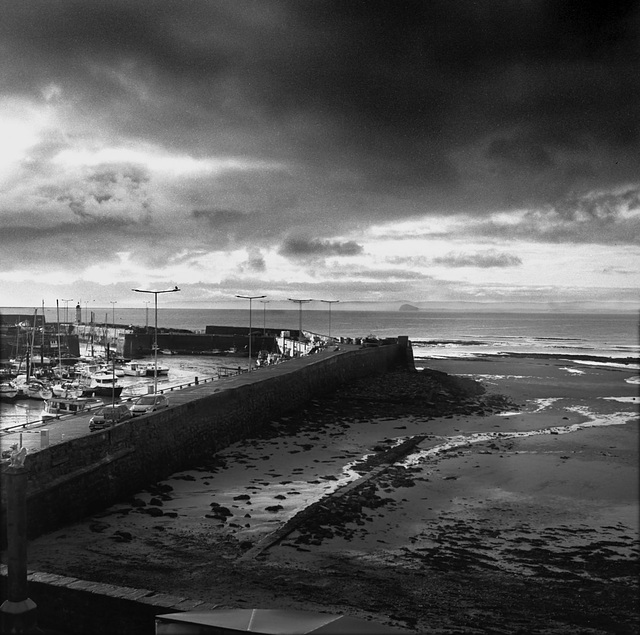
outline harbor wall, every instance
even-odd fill
[[[158,349],[166,349],[183,354],[195,354],[216,351],[227,351],[235,347],[239,351],[246,350],[248,346],[248,336],[241,334],[203,334],[170,332],[164,333],[158,331]],[[126,358],[140,358],[151,354],[153,350],[154,336],[152,330],[148,333],[126,333],[122,345],[122,355]],[[252,351],[255,357],[261,349],[270,352],[277,352],[277,345],[275,336],[259,336],[254,334],[252,338]]]
[[[220,380],[215,392],[174,407],[124,422],[114,427],[52,446],[27,456],[26,465],[29,471],[27,498],[27,516],[28,536],[32,538],[85,517],[117,502],[126,500],[142,489],[178,471],[205,464],[218,451],[259,431],[264,424],[319,395],[357,378],[380,374],[397,365],[413,365],[407,338],[401,338],[397,343],[374,347],[349,350],[337,354],[302,357],[243,377],[241,381]],[[4,526],[1,543],[6,544]]]

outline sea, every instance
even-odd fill
[[[416,368],[425,367],[429,359],[460,358],[499,355],[547,355],[631,370],[640,369],[639,313],[606,314],[594,313],[538,313],[432,312],[424,310],[410,312],[329,310],[302,309],[286,310],[269,310],[265,304],[262,308],[254,308],[250,317],[248,309],[189,309],[157,308],[157,328],[175,328],[204,333],[206,326],[237,326],[288,330],[302,327],[304,331],[346,340],[373,336],[380,339],[408,335],[412,345]],[[166,356],[160,361],[170,367],[169,375],[162,382],[178,385],[199,378],[216,376],[219,368],[247,365],[247,358],[192,356]],[[140,326],[155,325],[155,313],[144,308],[116,307],[92,308],[97,324],[108,324]],[[38,417],[42,405],[25,400],[10,404],[0,403],[0,427],[33,420]],[[31,307],[0,308],[0,313],[33,315],[35,309]],[[55,307],[45,307],[45,321],[56,323],[58,313]],[[130,382],[135,379],[137,383],[126,389],[133,394],[146,390],[138,378],[126,378]],[[60,311],[61,321],[65,321],[65,309]]]
[[[301,326],[304,331],[347,338],[408,336],[419,358],[424,353],[448,356],[518,353],[553,353],[589,355],[617,358],[638,357],[640,350],[640,311],[614,314],[594,313],[546,313],[432,312],[425,310],[407,312],[373,311],[325,310],[310,309],[269,310],[265,304],[263,309],[254,307],[250,317],[248,309],[187,309],[157,308],[157,328],[178,328],[204,333],[206,326],[238,326],[259,328],[297,329]],[[154,312],[141,308],[116,307],[92,308],[97,325],[114,322],[118,325],[154,326]],[[34,315],[34,307],[0,308],[0,313]],[[56,307],[44,307],[46,322],[56,323]],[[67,317],[72,317],[75,312],[70,306]],[[60,309],[62,322],[66,310]],[[83,320],[88,321],[83,310]]]

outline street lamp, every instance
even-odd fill
[[[115,321],[115,305],[118,301],[109,301],[112,305],[112,326],[113,330],[114,350],[114,357],[116,352],[117,342],[116,332]]]
[[[252,369],[252,324],[251,320],[252,310],[251,311],[252,304],[252,300],[255,299],[265,298],[267,295],[252,296],[236,295],[236,297],[249,300],[249,362],[248,369],[250,373]]]
[[[302,331],[302,304],[307,303],[312,301],[312,299],[296,299],[288,298],[288,300],[299,304],[299,335],[298,340],[301,341],[303,336]]]
[[[260,300],[263,305],[263,337],[267,336],[266,335],[266,305],[271,301]]]
[[[154,341],[154,394],[158,393],[157,392],[158,362],[158,352],[157,329],[157,295],[163,293],[177,292],[181,290],[176,285],[173,289],[157,290],[131,289],[135,292],[146,293],[150,293],[154,294],[155,308],[155,318]]]
[[[115,374],[115,362],[116,354],[115,356],[115,350],[111,353],[112,371],[112,407],[115,403],[115,385],[116,381]],[[115,343],[115,305],[118,301],[109,301],[112,305],[112,324],[114,331],[114,345]]]
[[[330,340],[331,338],[331,306],[333,303],[337,303],[340,301],[338,300],[333,301],[325,300],[320,300],[320,301],[329,305],[329,325],[328,336]]]

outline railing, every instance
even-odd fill
[[[25,423],[7,427],[0,429],[0,435],[12,433],[18,431],[24,431],[28,427],[32,427],[36,426],[40,427],[47,424],[53,420],[49,419],[45,421],[40,419],[29,422],[25,422]],[[58,420],[64,418],[70,418],[77,415],[75,414],[70,414],[59,417],[54,418]]]
[[[248,372],[248,369],[239,366],[237,367],[218,367],[217,371],[218,375],[218,379],[227,377],[240,375],[240,374]]]
[[[162,389],[158,389],[158,393],[163,394],[166,392],[171,392],[174,390],[178,390],[186,387],[190,387],[215,381],[221,376],[219,374],[218,377],[206,377],[202,379],[195,377],[193,381],[181,384],[175,385]]]

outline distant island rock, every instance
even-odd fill
[[[399,307],[399,311],[404,312],[420,311],[419,310],[419,308],[409,304],[404,304]]]

